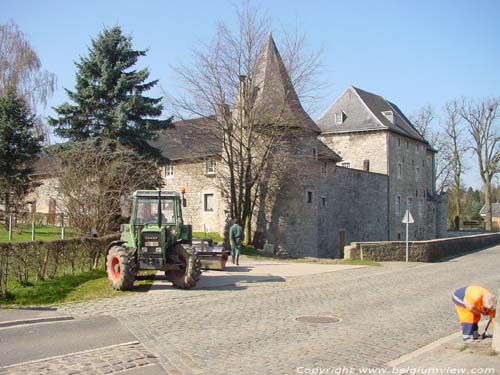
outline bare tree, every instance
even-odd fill
[[[459,229],[460,218],[462,214],[461,204],[462,184],[462,176],[464,169],[463,158],[467,148],[463,140],[463,129],[461,128],[460,105],[457,99],[445,104],[446,120],[444,127],[444,142],[443,153],[449,165],[451,188],[455,206],[455,220],[455,229]]]
[[[500,98],[485,98],[477,101],[462,99],[460,106],[460,115],[466,124],[468,133],[472,136],[472,141],[470,146],[476,155],[478,163],[480,175],[484,185],[485,203],[485,218],[486,230],[492,230],[492,215],[491,186],[493,178],[499,173],[500,153],[500,133],[498,127],[498,122]]]
[[[436,191],[440,194],[444,192],[451,184],[451,177],[452,173],[450,161],[451,159],[449,155],[446,138],[441,130],[433,126],[434,122],[437,118],[435,111],[431,105],[426,105],[414,113],[410,117],[411,121],[423,138],[426,139],[435,151],[435,169]]]
[[[120,218],[122,198],[130,196],[135,190],[161,187],[162,179],[158,168],[154,162],[138,156],[133,152],[107,141],[91,140],[83,143],[70,143],[60,146],[52,151],[53,166],[58,179],[58,187],[59,201],[71,224],[77,228],[81,234],[86,235],[90,233],[91,228],[96,228],[99,234],[104,234],[112,230]]]
[[[39,56],[32,47],[25,35],[14,22],[10,22],[0,26],[0,96],[3,96],[6,88],[10,86],[14,88],[19,96],[23,97],[30,106],[31,110],[36,114],[36,108],[38,104],[45,105],[56,89],[56,78],[54,74],[42,69],[42,65]],[[37,117],[37,132],[48,140],[48,130],[41,119]]]
[[[293,125],[297,120],[305,124],[309,120],[296,118],[291,114],[299,107],[303,111],[294,86],[307,95],[311,96],[310,83],[320,65],[318,54],[306,54],[303,49],[304,38],[296,33],[287,35],[285,52],[283,60],[277,52],[270,30],[270,20],[248,4],[237,9],[238,24],[235,32],[224,24],[219,24],[214,40],[193,51],[193,64],[174,67],[180,78],[187,93],[184,97],[174,99],[172,103],[180,114],[204,118],[208,125],[214,128],[220,145],[222,166],[220,174],[220,186],[227,200],[231,216],[245,225],[247,238],[249,240],[252,217],[257,204],[262,204],[262,196],[272,197],[278,186],[276,182],[286,174],[287,164],[280,154],[290,147],[290,138],[294,132],[286,132],[284,126]],[[268,72],[266,67],[270,60],[276,71]]]
[[[410,119],[415,126],[418,131],[422,136],[423,138],[427,138],[432,130],[431,124],[436,117],[435,112],[431,105],[426,105],[410,116]]]

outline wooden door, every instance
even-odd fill
[[[340,230],[339,233],[339,256],[342,260],[344,257],[345,237],[345,230]]]

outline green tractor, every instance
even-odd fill
[[[121,240],[111,242],[108,249],[106,266],[108,277],[113,288],[119,290],[132,289],[138,270],[164,270],[167,278],[172,282],[174,286],[183,289],[189,289],[195,286],[201,275],[201,263],[191,246],[192,240],[192,225],[183,225],[180,193],[145,190],[140,190],[133,194],[131,218],[130,223],[121,225]]]

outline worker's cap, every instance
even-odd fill
[[[495,310],[496,309],[497,299],[495,295],[490,293],[483,296],[483,306],[487,309],[491,310]]]

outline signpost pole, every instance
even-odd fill
[[[406,225],[406,262],[410,261],[409,260],[409,246],[408,242],[409,228],[409,220],[407,220]]]
[[[414,222],[414,220],[409,210],[406,210],[406,212],[401,223],[406,224],[406,236],[405,240],[406,248],[406,262],[410,261],[409,260],[409,238],[408,240],[409,234],[409,224],[415,223]]]

